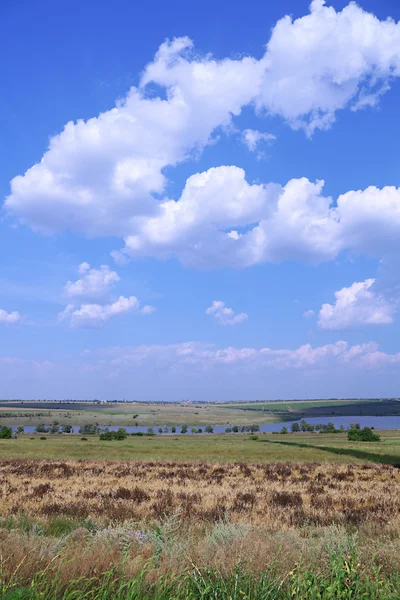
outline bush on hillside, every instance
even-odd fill
[[[348,431],[348,440],[351,441],[376,442],[379,442],[381,438],[378,434],[374,433],[370,427],[364,427],[363,429],[353,428]]]

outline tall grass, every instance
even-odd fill
[[[86,530],[82,527],[58,537],[50,536],[37,528],[0,530],[0,600],[77,600],[194,599],[248,600],[269,599],[327,599],[398,599],[400,595],[400,574],[397,560],[400,550],[400,540],[393,532],[351,530],[341,527],[315,528],[273,533],[246,525],[223,520],[205,528],[184,529],[178,513],[138,531],[127,525],[109,529]]]
[[[348,556],[334,554],[331,558],[331,571],[324,575],[307,570],[295,569],[283,578],[278,578],[271,569],[257,576],[237,566],[229,577],[223,576],[215,569],[200,569],[193,565],[192,571],[160,577],[154,584],[147,581],[148,569],[143,569],[133,580],[122,577],[112,568],[93,577],[82,577],[63,585],[56,574],[43,571],[37,572],[30,582],[20,587],[17,572],[13,581],[0,587],[0,596],[1,600],[130,600],[204,600],[208,599],[231,600],[343,600],[355,599],[372,600],[398,600],[400,591],[399,578],[391,579],[381,576],[378,571],[371,576],[362,575],[358,567],[356,554]]]

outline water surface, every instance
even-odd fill
[[[359,423],[361,427],[368,426],[380,430],[400,429],[400,416],[343,416],[339,417],[316,417],[305,419],[309,424],[326,424],[332,421],[337,429],[342,425],[347,429],[351,423]],[[290,431],[291,422],[285,421],[285,422],[261,424],[259,426],[261,432],[279,432],[285,425]],[[137,426],[128,426],[124,428],[129,433],[141,432],[146,433],[149,427]],[[214,433],[224,433],[227,425],[222,426],[213,426]],[[35,426],[25,426],[25,433],[31,433],[35,431]],[[178,425],[176,434],[171,434],[170,427],[168,433],[172,435],[180,434],[181,429]],[[79,433],[79,426],[73,426],[73,433]],[[111,426],[107,429],[116,431],[119,427]],[[158,435],[158,427],[153,427],[154,433]],[[191,426],[187,426],[189,427],[187,434],[192,435]],[[13,430],[17,430],[17,426],[12,426]],[[204,433],[204,426],[200,427]]]

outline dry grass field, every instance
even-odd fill
[[[390,523],[400,531],[400,470],[386,465],[339,465],[311,463],[229,463],[225,464],[140,461],[54,461],[3,459],[0,463],[1,499],[1,517],[18,517],[22,515],[42,521],[51,518],[65,516],[78,520],[90,519],[105,526],[128,521],[147,522],[180,512],[181,519],[202,522],[217,521],[229,515],[230,521],[258,524],[271,529],[282,529],[302,526],[306,524],[319,526],[359,524],[365,522],[383,524]]]
[[[398,557],[400,550],[400,471],[392,466],[364,464],[290,463],[233,463],[130,461],[73,461],[2,459],[0,463],[1,500],[0,533],[0,599],[122,598],[127,599],[264,598],[305,599],[398,598]]]

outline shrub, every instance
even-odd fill
[[[44,436],[41,436],[40,439],[41,440],[45,440],[48,439]]]
[[[89,440],[85,437],[83,437],[82,436],[81,441],[87,441]]]
[[[0,439],[11,439],[12,437],[12,428],[6,426],[2,426],[1,428],[0,426]]]
[[[36,426],[35,431],[37,433],[47,433],[49,432],[49,428],[42,424],[38,424],[40,425]]]
[[[120,428],[116,431],[104,431],[99,437],[99,439],[105,441],[122,440],[126,439],[127,435],[126,431],[124,428]]]
[[[91,434],[89,435],[97,434],[101,431],[97,424],[84,424],[86,425],[81,426],[79,430],[80,435],[81,434]]]
[[[142,432],[132,432],[131,435],[134,436],[144,436],[144,433]]]
[[[380,440],[380,436],[374,433],[370,427],[364,427],[363,429],[353,428],[349,430],[347,436],[349,441],[377,442],[381,441]]]

